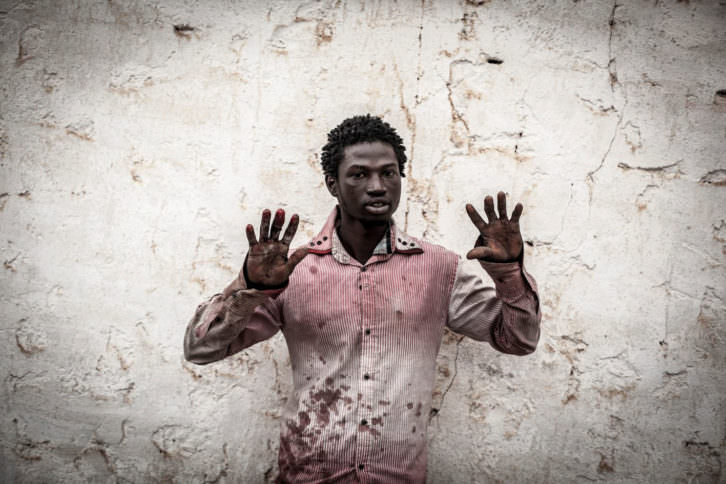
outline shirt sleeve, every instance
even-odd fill
[[[517,355],[533,353],[539,340],[541,316],[536,284],[534,280],[525,270],[522,261],[507,263],[479,262],[494,281],[495,287],[486,287],[479,276],[459,258],[449,306],[447,326],[453,331],[480,341],[487,341],[499,352]]]
[[[275,335],[281,326],[281,310],[275,299],[284,289],[268,290],[248,289],[243,281],[237,280],[222,293],[215,295],[198,306],[193,317],[187,326],[184,339],[184,355],[188,361],[198,364],[205,364],[220,360]]]

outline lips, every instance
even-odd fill
[[[378,200],[376,201],[369,202],[364,205],[366,211],[370,213],[377,214],[382,214],[387,213],[390,207],[390,203],[386,201]]]

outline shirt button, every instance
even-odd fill
[[[362,266],[361,268],[361,272],[365,272],[367,271],[367,267],[366,266]]]
[[[369,380],[370,379],[370,375],[368,374],[364,374],[363,377],[365,380]]]
[[[363,470],[364,469],[364,465],[363,464],[359,464],[358,468],[359,470]]]
[[[361,421],[361,425],[366,426],[368,422],[367,421],[366,419],[362,419]]]
[[[365,332],[366,335],[370,335],[371,334],[371,330],[370,329],[366,329]]]

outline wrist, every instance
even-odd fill
[[[243,280],[238,275],[223,291],[222,295],[225,299],[235,292],[242,289],[246,289],[247,287]]]

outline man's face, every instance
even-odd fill
[[[401,180],[398,163],[394,150],[389,144],[377,141],[351,145],[345,148],[343,159],[338,166],[338,179],[326,176],[326,184],[331,194],[338,199],[340,208],[349,217],[365,223],[387,223],[397,208],[400,200],[401,190]]]

